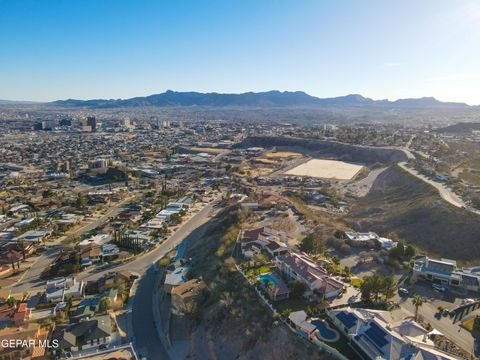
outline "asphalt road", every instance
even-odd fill
[[[33,292],[43,290],[44,281],[40,277],[40,275],[44,269],[48,267],[54,260],[58,254],[65,246],[60,242],[68,237],[62,236],[61,238],[57,239],[56,244],[49,247],[47,249],[24,274],[17,283],[10,285],[11,291],[14,294],[26,291]],[[70,237],[76,237],[86,233],[98,227],[107,221],[111,217],[115,217],[123,210],[122,208],[128,200],[125,200],[109,210],[105,215],[93,220],[74,231],[73,233],[67,236]]]
[[[184,224],[171,236],[155,250],[131,262],[114,269],[118,271],[124,268],[144,275],[139,279],[137,289],[134,296],[132,310],[132,318],[133,334],[129,334],[129,337],[133,335],[135,347],[138,352],[140,357],[145,357],[149,360],[166,360],[170,358],[162,343],[161,339],[159,338],[154,319],[153,300],[153,296],[157,296],[155,292],[155,285],[157,274],[152,266],[152,263],[163,257],[172,249],[179,244],[187,237],[202,236],[195,231],[208,221],[214,210],[214,203],[207,205]],[[103,273],[93,274],[93,277],[101,276]],[[87,277],[82,280],[91,280],[91,278]]]
[[[139,282],[135,296],[132,309],[132,321],[134,336],[134,344],[140,358],[146,357],[149,360],[168,360],[169,357],[158,335],[153,315],[153,293],[156,281],[156,274],[152,267],[150,267]]]
[[[184,223],[181,227],[155,249],[145,254],[140,256],[133,260],[122,265],[104,270],[100,272],[96,272],[94,268],[91,272],[85,272],[77,274],[77,279],[85,281],[101,278],[104,274],[114,271],[127,270],[141,274],[145,273],[152,263],[165,256],[170,251],[183,241],[191,232],[208,221],[210,217],[211,213],[214,209],[214,203],[210,203]]]
[[[460,296],[455,294],[450,291],[443,293],[436,291],[431,288],[431,283],[426,283],[420,282],[413,286],[409,287],[410,295],[407,297],[401,297],[397,294],[393,300],[398,303],[403,312],[413,317],[415,312],[415,308],[412,302],[413,295],[419,295],[426,299],[426,302],[420,307],[418,312],[419,316],[423,317],[424,321],[430,323],[433,327],[459,346],[474,355],[476,346],[475,339],[471,333],[460,327],[461,321],[454,324],[449,316],[439,316],[438,307],[441,306],[447,309],[453,309],[461,303],[461,299],[470,295]]]
[[[152,251],[139,257],[132,261],[116,267],[109,268],[99,272],[94,269],[80,273],[76,275],[79,280],[95,280],[112,271],[128,270],[142,274],[150,267],[153,262],[162,257],[181,242],[190,232],[207,221],[210,213],[213,209],[213,203],[210,203],[193,216],[165,241],[159,246]],[[59,244],[48,248],[23,276],[20,281],[10,286],[11,293],[35,292],[43,290],[45,281],[40,278],[41,272],[54,260],[56,256],[63,247],[63,245]],[[107,214],[78,229],[73,236],[78,236],[99,226],[109,218],[119,213],[123,204],[118,204],[115,208],[111,209]]]
[[[466,207],[466,205],[460,197],[450,190],[443,184],[429,179],[425,176],[419,173],[415,169],[409,168],[405,165],[407,164],[403,162],[398,164],[400,167],[412,175],[429,184],[437,189],[440,195],[444,200],[457,207],[462,208]]]

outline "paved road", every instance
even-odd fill
[[[58,254],[65,246],[60,242],[68,237],[78,237],[96,228],[106,222],[111,217],[116,217],[122,210],[122,206],[131,199],[127,199],[113,207],[104,215],[99,218],[93,220],[76,230],[67,236],[62,236],[61,238],[57,239],[55,244],[47,248],[47,249],[21,278],[18,282],[9,286],[11,289],[12,293],[21,293],[25,291],[33,292],[42,290],[44,281],[40,279],[40,275],[44,269],[48,267],[54,260]]]
[[[152,263],[166,255],[169,251],[188,237],[201,237],[202,234],[195,232],[199,227],[208,221],[214,210],[214,203],[205,206],[200,212],[199,212],[191,218],[178,230],[155,250],[123,266],[115,268],[116,271],[125,268],[143,274],[139,280],[137,289],[134,296],[132,310],[132,318],[133,334],[128,335],[134,337],[134,344],[141,357],[144,356],[149,360],[166,360],[170,358],[160,338],[155,324],[161,324],[161,321],[155,321],[153,296],[157,296],[155,288],[156,279],[157,275],[152,267]],[[94,277],[101,276],[102,273],[92,275]],[[89,280],[92,278],[87,277],[82,280]]]
[[[139,282],[132,308],[132,322],[134,334],[134,344],[140,358],[146,357],[149,360],[168,360],[169,357],[158,335],[153,315],[153,294],[156,283],[156,274],[152,267],[150,267]]]
[[[95,269],[90,271],[77,274],[77,278],[84,281],[98,279],[108,272],[124,270],[129,270],[141,274],[145,273],[152,263],[163,257],[171,250],[179,244],[194,230],[208,221],[214,208],[216,201],[207,205],[201,210],[187,221],[173,234],[156,248],[148,253],[140,256],[133,260],[122,265],[104,270],[100,272],[95,272]]]
[[[414,169],[407,167],[405,162],[403,162],[398,164],[401,168],[409,173],[414,176],[434,187],[437,189],[440,195],[444,200],[453,205],[460,208],[464,208],[467,206],[462,199],[452,191],[443,184],[432,180],[421,174]]]
[[[469,332],[458,326],[458,324],[453,324],[450,317],[440,317],[436,315],[438,312],[437,305],[427,302],[420,307],[418,314],[423,317],[424,321],[429,323],[436,329],[463,349],[474,355],[475,340]],[[400,300],[400,306],[403,311],[414,317],[415,309],[410,298]]]

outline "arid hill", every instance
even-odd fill
[[[374,231],[386,236],[389,232],[395,232],[404,240],[415,245],[420,249],[432,254],[469,263],[480,263],[480,216],[471,213],[451,205],[442,200],[436,190],[432,187],[404,171],[397,166],[393,166],[379,175],[367,196],[358,200],[351,212],[347,217],[347,221],[354,227],[362,231]]]
[[[292,138],[288,137],[272,137],[261,136],[257,137],[249,137],[240,145],[243,147],[265,147],[270,148],[275,146],[280,151],[292,151],[301,153],[315,157],[332,158],[343,161],[360,163],[368,165],[372,165],[376,163],[389,164],[407,160],[406,155],[401,150],[358,146],[317,139]]]

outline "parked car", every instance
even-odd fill
[[[444,286],[439,284],[432,284],[432,288],[436,290],[442,292],[444,292],[448,289]]]
[[[462,300],[462,304],[467,304],[474,303],[476,300],[472,298],[466,298]]]
[[[401,296],[407,296],[409,295],[409,291],[407,289],[403,288],[399,288],[398,291]]]

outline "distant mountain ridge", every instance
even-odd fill
[[[237,94],[188,92],[177,92],[169,90],[164,93],[126,99],[108,99],[78,100],[72,99],[55,101],[48,104],[57,106],[76,107],[103,108],[157,106],[155,107],[194,106],[219,107],[314,107],[322,106],[329,107],[364,107],[368,106],[391,107],[436,108],[457,108],[470,107],[463,103],[442,102],[432,97],[426,97],[415,99],[400,99],[395,101],[383,100],[374,100],[358,94],[352,94],[344,96],[328,98],[318,98],[301,91],[287,92],[274,91],[262,92],[249,92]]]

